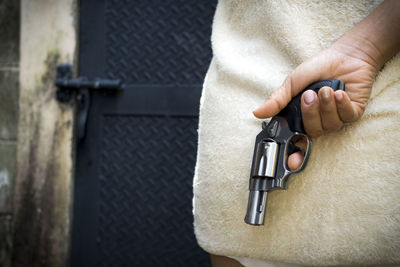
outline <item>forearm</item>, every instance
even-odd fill
[[[339,49],[350,56],[357,57],[372,65],[378,70],[391,58],[398,52],[400,51],[400,1],[396,0],[386,0],[380,5],[368,16],[359,23],[353,28],[347,32],[333,44],[333,48]]]

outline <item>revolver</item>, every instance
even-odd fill
[[[287,189],[287,185],[291,174],[300,172],[305,168],[311,151],[311,141],[305,132],[302,120],[301,107],[300,99],[303,92],[310,89],[318,93],[319,89],[325,86],[331,87],[334,91],[339,90],[345,90],[345,85],[342,81],[330,79],[317,82],[310,85],[290,101],[288,105],[275,116],[267,124],[265,120],[262,124],[262,130],[256,137],[255,145],[249,182],[249,194],[246,215],[244,220],[247,224],[254,225],[263,225],[265,217],[268,197],[268,192],[278,189]],[[304,159],[301,165],[295,170],[290,170],[288,166],[288,156],[296,151],[300,151],[304,155]],[[307,145],[306,150],[296,144],[300,142]]]

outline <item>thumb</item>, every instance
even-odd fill
[[[258,118],[268,118],[273,116],[277,114],[289,103],[291,99],[303,90],[308,85],[321,79],[322,69],[317,69],[315,63],[310,60],[306,61],[300,65],[288,76],[280,87],[275,91],[271,95],[262,106],[253,111],[253,114]]]

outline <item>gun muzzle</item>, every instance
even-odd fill
[[[258,190],[254,191],[250,191],[249,193],[248,204],[246,215],[244,220],[247,224],[254,225],[263,225],[266,211],[266,207],[268,195],[267,191],[261,191]]]

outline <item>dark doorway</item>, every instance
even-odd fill
[[[71,254],[71,266],[209,266],[209,255],[197,245],[193,231],[192,200],[192,183],[197,145],[198,110],[202,84],[211,56],[210,40],[212,19],[217,1],[176,0],[172,1],[81,0],[80,7],[79,75],[91,78],[121,79],[126,88],[121,92],[92,91],[85,138],[77,143]]]

